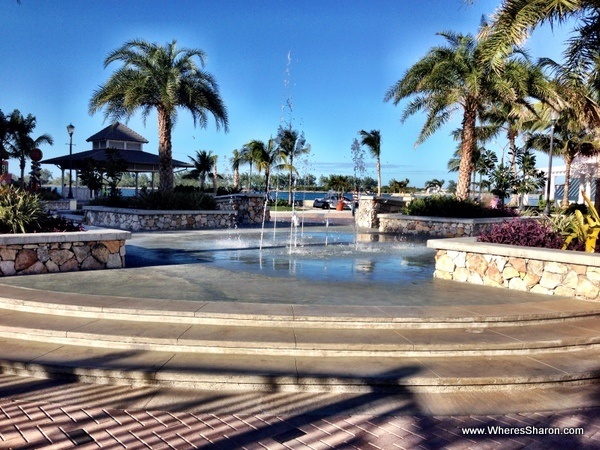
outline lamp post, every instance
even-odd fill
[[[69,150],[69,188],[68,197],[69,199],[73,199],[72,183],[72,169],[73,165],[72,150],[72,138],[75,128],[72,124],[70,124],[66,127],[68,133],[70,137]]]
[[[550,114],[551,122],[551,126],[550,145],[549,154],[548,173],[546,191],[546,202],[544,210],[544,215],[549,215],[550,211],[550,197],[552,177],[552,164],[554,141],[554,135],[555,125],[558,117],[558,113],[553,109]]]

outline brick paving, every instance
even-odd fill
[[[113,409],[98,407],[64,406],[36,401],[5,398],[0,401],[0,448],[17,449],[226,449],[504,449],[600,448],[600,408],[542,413],[511,414],[500,416],[445,416],[366,414],[347,415],[335,413],[326,417],[307,414],[287,415],[212,413],[202,413]],[[533,434],[513,435],[492,433],[490,428],[499,426],[509,430],[533,431],[548,427],[583,427],[584,435],[553,435]],[[462,428],[475,427],[486,432],[480,435],[465,435]]]

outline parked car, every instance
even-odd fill
[[[313,207],[316,208],[328,209],[337,207],[338,201],[338,195],[327,195],[326,197],[320,198],[315,199],[313,203]],[[340,198],[344,203],[344,209],[351,209],[352,201],[350,198],[344,196]]]

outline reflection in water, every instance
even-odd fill
[[[377,283],[401,284],[422,279],[430,280],[433,272],[434,250],[426,248],[424,242],[409,242],[399,236],[387,236],[375,234],[359,235],[355,238],[354,233],[339,233],[333,234],[326,232],[307,232],[297,235],[294,240],[275,237],[269,241],[265,240],[262,244],[262,251],[254,235],[237,236],[210,243],[210,247],[199,249],[196,256],[204,261],[211,260],[210,264],[231,270],[240,270],[276,277],[294,277],[317,281]]]

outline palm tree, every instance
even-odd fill
[[[366,146],[371,154],[376,160],[376,169],[378,178],[377,193],[378,196],[381,196],[381,188],[382,184],[381,179],[381,164],[380,160],[381,152],[381,135],[380,130],[372,130],[369,132],[362,130],[359,133],[362,138],[361,141],[361,145]]]
[[[278,134],[276,140],[280,151],[286,158],[288,163],[286,168],[289,170],[288,183],[288,203],[291,205],[293,201],[293,174],[298,172],[297,171],[294,165],[294,159],[310,152],[310,146],[305,146],[306,140],[304,137],[304,132],[299,134],[297,130],[293,130],[291,126],[284,128],[280,126],[278,130]]]
[[[205,187],[206,176],[213,171],[215,163],[215,155],[213,155],[211,151],[201,150],[203,151],[196,151],[196,158],[192,157],[188,157],[194,165],[194,169],[182,177],[186,179],[194,179],[200,181],[200,187],[201,191],[204,191]]]
[[[433,48],[419,61],[408,70],[402,79],[390,88],[384,97],[385,101],[392,100],[395,105],[405,98],[413,97],[403,112],[402,118],[403,122],[410,116],[422,110],[427,111],[427,118],[415,145],[421,144],[450,119],[452,112],[462,109],[462,118],[460,162],[456,196],[460,199],[468,198],[472,166],[472,155],[477,146],[476,127],[478,112],[493,101],[500,99],[516,101],[518,97],[518,90],[513,87],[511,79],[493,71],[480,63],[480,46],[473,36],[445,32],[439,34],[446,39],[447,45]]]
[[[242,162],[242,155],[240,151],[234,148],[233,155],[229,161],[231,165],[233,172],[233,188],[236,192],[239,188],[240,182],[240,176],[239,167]]]
[[[122,62],[123,66],[114,73],[104,85],[95,90],[89,103],[89,110],[91,114],[106,106],[105,117],[117,120],[123,117],[130,118],[136,111],[141,110],[144,119],[155,109],[157,113],[159,141],[158,152],[160,160],[160,176],[159,189],[164,192],[173,190],[172,147],[171,135],[180,107],[191,113],[195,124],[205,128],[208,121],[208,113],[212,114],[218,130],[222,125],[226,132],[228,128],[227,112],[219,93],[218,86],[213,76],[203,70],[205,53],[198,49],[178,48],[175,40],[163,46],[142,40],[132,40],[110,53],[104,61],[105,68],[113,62]]]
[[[19,110],[14,110],[9,117],[7,127],[9,131],[8,138],[8,144],[7,148],[9,156],[19,160],[21,176],[21,188],[25,188],[25,173],[26,161],[29,157],[32,151],[41,145],[46,144],[53,145],[53,138],[48,134],[43,134],[36,138],[30,136],[33,132],[36,126],[36,118],[29,113],[27,117],[23,117]]]
[[[576,18],[575,36],[568,41],[568,46],[565,53],[568,65],[575,66],[585,65],[590,69],[596,65],[595,60],[598,55],[598,29],[600,29],[600,13],[598,0],[504,0],[499,8],[493,15],[490,28],[483,30],[482,34],[486,41],[483,47],[482,56],[485,60],[490,61],[493,67],[498,70],[503,66],[503,60],[505,56],[511,53],[514,46],[522,44],[537,26],[546,23],[553,24],[563,22],[570,18]]]
[[[253,159],[259,172],[264,171],[265,173],[265,192],[268,193],[269,189],[270,174],[273,168],[278,169],[282,167],[278,164],[286,158],[276,145],[275,140],[271,138],[266,143],[259,140],[250,140],[245,146],[249,154],[253,155]]]

